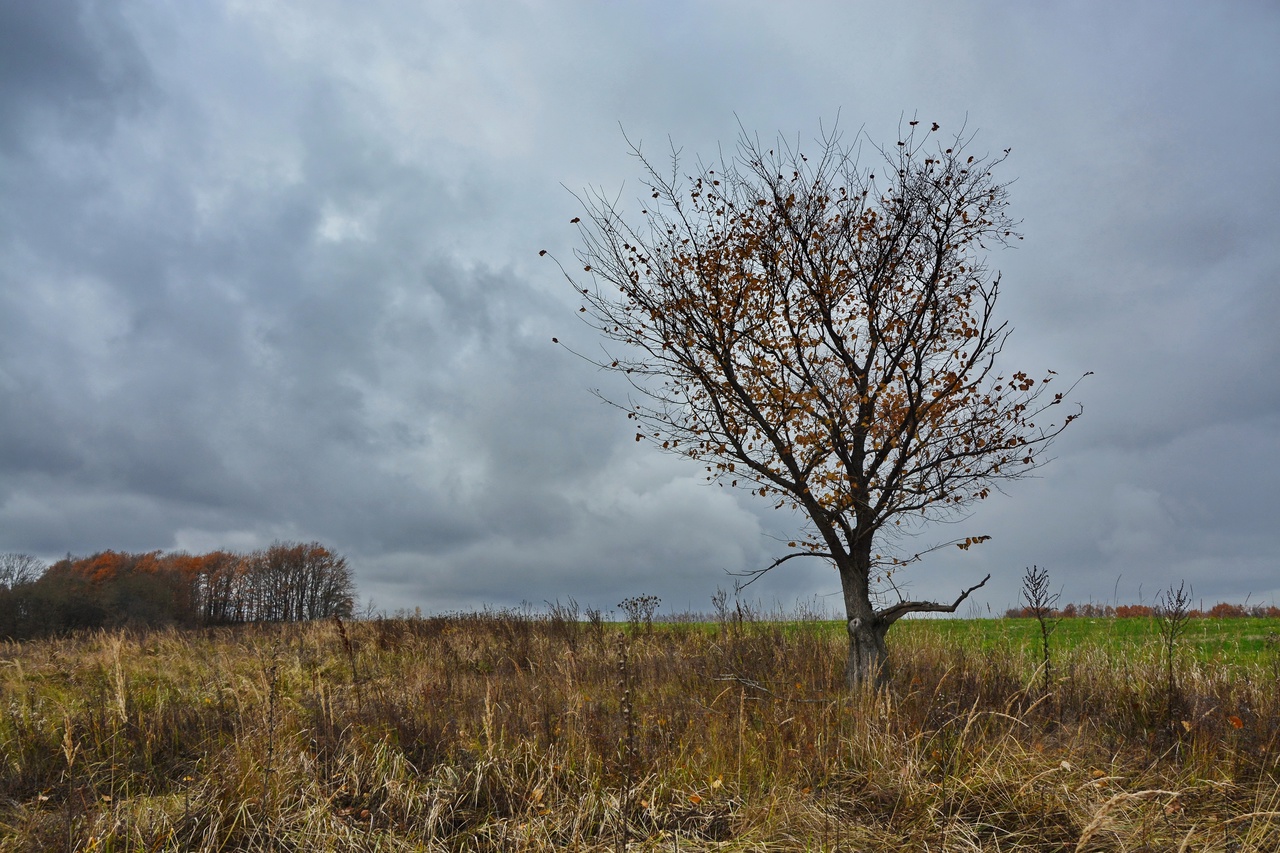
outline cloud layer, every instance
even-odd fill
[[[912,594],[947,598],[988,570],[996,574],[981,608],[1011,606],[1024,565],[1046,565],[1067,600],[1136,600],[1185,578],[1206,601],[1278,598],[1280,418],[1278,359],[1280,169],[1272,151],[1280,123],[1280,14],[1262,5],[1171,4],[1158,17],[1100,2],[1061,9],[935,3],[890,12],[870,4],[674,3],[641,5],[195,2],[46,2],[0,6],[0,550],[55,556],[108,549],[255,548],[277,539],[320,539],[350,557],[361,591],[381,608],[449,609],[568,598],[608,608],[628,594],[658,593],[667,609],[705,609],[727,572],[766,566],[798,522],[731,491],[703,486],[696,469],[635,444],[624,420],[590,393],[609,379],[549,342],[554,334],[584,352],[598,345],[576,318],[571,291],[538,250],[571,255],[576,190],[598,186],[627,200],[638,175],[622,137],[713,157],[740,129],[813,138],[821,120],[889,141],[904,113],[977,130],[980,146],[1012,148],[1013,206],[1027,241],[990,259],[1004,273],[1011,365],[1095,375],[1079,387],[1087,415],[1064,436],[1041,479],[1013,484],[957,528],[928,532],[921,543],[984,532],[994,540],[967,553],[941,553],[913,571]],[[830,570],[790,563],[760,584],[760,594],[784,605],[838,588]]]

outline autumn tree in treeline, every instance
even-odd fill
[[[345,559],[319,543],[306,543],[282,543],[245,555],[221,550],[199,555],[159,552],[133,553],[106,551],[83,558],[66,557],[45,569],[38,561],[24,555],[0,555],[0,637],[25,638],[72,629],[121,626],[198,625],[298,621],[351,615],[355,587]],[[21,567],[20,580],[7,581],[9,567]]]
[[[583,274],[568,274],[583,300],[582,315],[620,348],[596,363],[626,376],[640,396],[617,404],[637,423],[636,439],[702,463],[709,480],[744,488],[806,517],[806,536],[763,572],[797,556],[815,556],[834,563],[842,584],[849,631],[848,683],[884,678],[887,629],[908,612],[952,612],[984,579],[948,604],[887,597],[896,571],[920,556],[893,546],[922,522],[953,518],[1005,481],[1024,476],[1043,462],[1042,453],[1079,411],[1050,420],[1063,395],[1047,392],[1051,378],[996,367],[1010,329],[994,314],[1001,281],[984,263],[985,250],[1017,238],[1006,208],[1009,186],[993,176],[1008,154],[970,154],[971,136],[939,137],[939,126],[910,121],[899,139],[866,168],[836,132],[822,136],[812,156],[781,140],[771,148],[744,134],[733,158],[683,177],[677,152],[665,171],[632,146],[645,174],[638,216],[626,217],[614,198],[597,193],[585,198],[577,257]],[[988,537],[971,535],[953,542],[964,549]]]

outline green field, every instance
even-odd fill
[[[1280,655],[1280,619],[1247,617],[1225,619],[1203,618],[1189,620],[1178,642],[1179,652],[1200,663],[1218,663],[1230,665],[1254,665],[1267,663]],[[1097,651],[1120,656],[1155,655],[1160,653],[1160,633],[1155,619],[1144,617],[1120,618],[1077,618],[1059,620],[1050,638],[1051,650],[1068,656]],[[1033,619],[923,619],[903,620],[891,630],[890,638],[923,634],[976,651],[1014,651],[1036,656],[1040,654],[1040,625]]]
[[[974,653],[1013,655],[1034,664],[1042,654],[1041,625],[1033,618],[966,619],[906,618],[895,624],[887,636],[891,649],[895,645],[938,642]],[[1176,643],[1175,655],[1187,663],[1224,665],[1234,667],[1269,667],[1280,661],[1280,618],[1241,617],[1237,618],[1196,618],[1188,620]],[[1077,617],[1051,622],[1050,647],[1053,655],[1067,661],[1099,654],[1131,659],[1153,659],[1163,655],[1158,620],[1150,617]],[[816,633],[838,640],[844,633],[842,621],[792,621],[773,623],[786,626],[786,630]],[[715,622],[700,623],[704,630],[715,631],[719,629]]]

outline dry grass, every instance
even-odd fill
[[[1014,649],[977,652],[920,629],[891,635],[895,667],[891,691],[848,696],[841,687],[842,638],[827,626],[766,623],[656,626],[627,633],[607,624],[493,613],[437,619],[292,626],[198,633],[100,634],[4,647],[0,690],[0,849],[10,851],[239,850],[320,851],[603,850],[1266,851],[1280,850],[1280,702],[1274,668],[1185,663],[1171,696],[1155,646],[1137,646],[1121,657],[1084,644],[1060,658],[1051,692],[1043,694],[1034,659]]]

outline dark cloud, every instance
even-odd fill
[[[36,3],[5,3],[0,10],[0,153],[9,154],[32,143],[31,135],[37,128],[63,135],[84,137],[109,131],[117,112],[135,110],[150,91],[151,78],[146,61],[115,4],[68,0],[52,0]]]
[[[1271,235],[1280,184],[1270,149],[1278,124],[1280,15],[1262,8],[1174,4],[1157,18],[1105,3],[1060,9],[935,4],[889,12],[844,3],[810,7],[804,17],[773,3],[559,10],[514,6],[498,18],[473,8],[375,2],[354,14],[343,4],[136,3],[8,3],[0,11],[0,548],[55,556],[112,548],[253,548],[277,538],[323,539],[351,556],[363,590],[381,606],[443,609],[566,598],[608,606],[630,594],[653,591],[672,607],[699,607],[736,572],[769,564],[798,521],[731,491],[706,487],[692,468],[634,443],[624,419],[589,393],[626,394],[550,338],[596,351],[559,271],[538,250],[571,257],[576,190],[592,185],[630,200],[637,176],[619,127],[658,157],[672,145],[713,158],[743,127],[810,138],[839,110],[845,132],[890,140],[904,112],[977,131],[980,146],[1015,149],[1007,171],[1027,241],[991,259],[1004,273],[1011,365],[1057,369],[1065,382],[1093,369],[1078,391],[1087,415],[1065,435],[1042,478],[1012,484],[960,525],[921,532],[904,550],[978,531],[995,537],[979,550],[938,552],[906,578],[912,594],[948,597],[960,579],[995,572],[986,603],[1012,605],[1023,566],[1047,565],[1072,599],[1132,598],[1185,576],[1207,597],[1280,596],[1269,562],[1280,417],[1274,329],[1280,254]],[[753,588],[786,604],[837,589],[829,569],[790,563]]]

